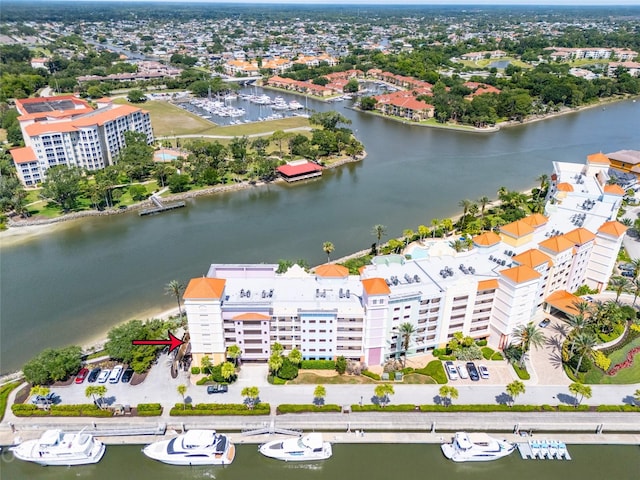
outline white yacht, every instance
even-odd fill
[[[516,446],[503,440],[496,439],[484,433],[475,433],[457,432],[454,437],[451,443],[440,445],[445,457],[456,462],[479,461],[489,461],[504,457],[512,453]]]
[[[193,465],[227,465],[233,462],[235,454],[235,447],[231,442],[228,437],[213,430],[190,430],[185,433],[169,440],[158,441],[145,447],[142,452],[150,458],[167,464],[188,466]]]
[[[286,461],[311,461],[324,460],[330,458],[332,454],[332,448],[330,443],[324,441],[321,433],[311,433],[304,436],[283,440],[277,440],[269,442],[260,446],[259,451],[265,456],[276,459]]]
[[[82,431],[76,434],[65,433],[58,429],[45,431],[39,439],[26,441],[10,449],[15,457],[21,460],[33,462],[46,466],[66,466],[92,464],[99,462],[105,451],[105,445],[89,434]]]

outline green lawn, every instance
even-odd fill
[[[640,354],[636,354],[634,361],[630,367],[620,370],[616,375],[612,376],[606,375],[599,369],[594,367],[584,375],[584,383],[591,384],[627,384],[640,383]],[[629,343],[619,350],[614,352],[609,356],[611,359],[611,367],[624,361],[629,351],[633,348],[640,347],[640,337]]]
[[[373,384],[378,383],[373,380],[365,376],[344,375],[324,376],[309,372],[300,372],[297,378],[286,383],[289,384]]]

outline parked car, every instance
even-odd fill
[[[548,318],[546,318],[540,322],[539,325],[540,328],[544,328],[548,326],[550,322],[550,319]]]
[[[42,405],[47,404],[54,404],[59,402],[59,396],[53,392],[49,392],[46,396],[38,395],[34,395],[31,400],[32,403],[37,405],[40,404]]]
[[[478,368],[480,375],[482,379],[489,379],[489,373],[488,368],[484,365],[479,365]]]
[[[90,371],[86,368],[81,368],[77,374],[75,380],[75,384],[79,384],[83,383]]]
[[[211,385],[207,386],[207,394],[226,393],[228,390],[228,385],[220,384],[213,384],[215,385]]]
[[[621,273],[622,276],[625,277],[630,278],[634,278],[634,273],[633,271],[623,270]]]
[[[121,374],[122,376],[123,366],[121,365],[117,365],[112,369],[110,374],[109,377],[109,383],[118,383],[120,380]]]
[[[121,380],[124,383],[128,383],[131,379],[133,375],[134,372],[132,368],[128,368],[123,372]]]
[[[469,377],[466,369],[461,365],[460,364],[457,368],[459,376],[462,379],[468,379]]]
[[[92,369],[88,376],[87,381],[91,383],[95,382],[100,374],[101,370],[101,368],[97,367],[93,369]]]
[[[446,361],[445,364],[445,369],[449,378],[449,379],[453,381],[458,379],[459,377],[458,373],[452,361]]]
[[[106,383],[110,375],[110,371],[109,369],[105,369],[101,371],[97,379],[98,383]]]
[[[477,369],[474,363],[472,362],[467,362],[466,364],[466,368],[469,374],[470,379],[473,381],[479,381],[480,377]]]

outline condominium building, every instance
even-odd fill
[[[575,313],[573,292],[584,284],[601,291],[609,280],[626,228],[615,219],[625,191],[616,185],[609,185],[609,161],[603,153],[588,156],[586,164],[555,162],[544,214],[536,213],[472,238],[472,248],[456,253],[448,240],[426,239],[404,255],[384,255],[376,257],[354,275],[340,265],[324,264],[310,273],[295,265],[285,273],[277,273],[277,265],[253,264],[211,265],[205,276],[191,280],[183,296],[195,360],[207,354],[215,363],[224,360],[227,347],[235,343],[241,348],[243,361],[267,361],[274,341],[280,343],[287,352],[296,347],[305,359],[333,359],[339,356],[365,361],[368,365],[378,365],[402,352],[400,325],[410,323],[415,329],[407,355],[417,355],[446,344],[458,331],[477,339],[486,338],[495,347],[502,348],[508,344],[515,328],[528,322],[537,313],[554,309],[566,313]]]
[[[74,96],[61,96],[59,97],[45,97],[16,100],[16,108],[20,114],[18,118],[25,143],[25,147],[10,150],[19,178],[25,186],[32,186],[44,180],[48,168],[59,165],[74,166],[90,170],[99,170],[114,162],[125,143],[124,134],[129,131],[144,133],[150,145],[154,140],[149,113],[140,108],[127,105],[114,105],[109,102],[99,104],[100,108],[94,109],[85,101]]]

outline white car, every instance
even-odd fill
[[[445,369],[448,376],[450,380],[454,381],[458,379],[459,378],[458,373],[455,366],[454,366],[453,362],[449,361],[445,361]]]
[[[467,379],[469,378],[468,373],[465,366],[463,365],[459,365],[457,368],[459,376],[462,379]]]
[[[110,374],[109,377],[109,383],[118,383],[123,370],[123,366],[121,365],[117,365],[112,369]]]
[[[478,369],[481,377],[483,379],[488,379],[489,377],[489,373],[488,368],[484,365],[478,365]]]
[[[109,369],[106,369],[102,370],[97,380],[99,384],[100,383],[106,383],[108,379],[110,374],[110,370]]]

